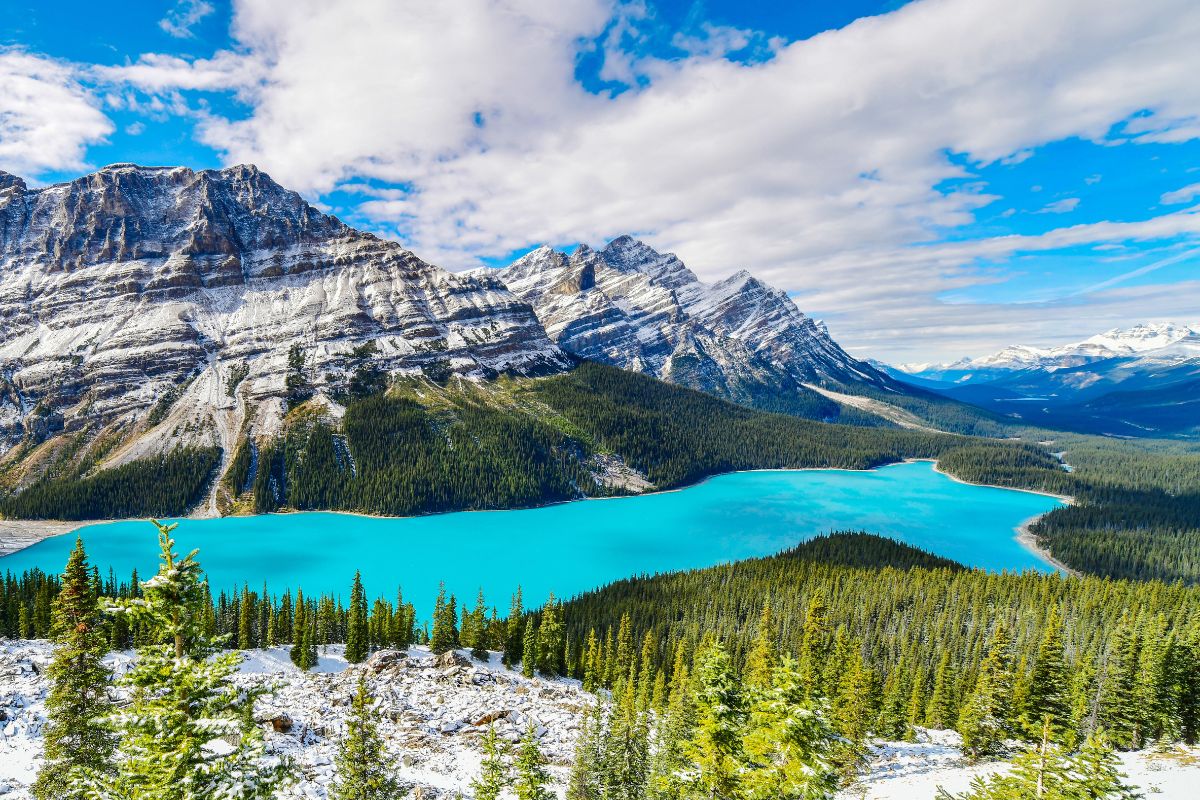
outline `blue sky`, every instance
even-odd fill
[[[585,0],[450,0],[436,5],[375,0],[337,5],[308,0],[192,0],[115,4],[0,0],[0,167],[40,184],[66,180],[117,161],[213,168],[248,160],[352,224],[401,241],[428,260],[451,269],[500,264],[542,242],[568,247],[632,233],[679,255],[705,280],[748,269],[787,291],[855,354],[907,361],[974,355],[1012,343],[1055,344],[1144,320],[1200,321],[1200,47],[1200,7],[1182,0],[1109,1],[948,0],[761,3]]]

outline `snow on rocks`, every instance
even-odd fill
[[[915,742],[878,741],[872,746],[868,773],[857,783],[839,793],[838,800],[934,800],[939,787],[956,794],[967,790],[975,777],[991,775],[1006,770],[1010,764],[1003,761],[972,764],[961,754],[961,737],[953,731],[919,729]],[[1200,782],[1200,747],[1181,747],[1119,754],[1123,771],[1144,796],[1175,800],[1195,797],[1195,788]]]
[[[317,668],[305,674],[291,664],[287,647],[247,651],[235,682],[242,686],[268,686],[272,691],[256,704],[255,717],[264,730],[271,753],[292,758],[297,780],[278,796],[292,799],[325,800],[334,777],[334,759],[359,676],[365,675],[376,702],[376,719],[389,748],[399,780],[428,800],[466,795],[480,764],[480,737],[493,724],[501,738],[515,743],[531,724],[562,794],[583,709],[595,701],[572,680],[528,679],[504,667],[496,653],[485,663],[472,660],[465,650],[435,657],[424,647],[376,652],[366,663],[352,667],[345,662],[342,645],[320,650]],[[42,674],[51,654],[48,642],[0,642],[0,798],[26,800],[40,760],[46,682]],[[115,653],[108,660],[119,674],[129,668],[130,653]]]

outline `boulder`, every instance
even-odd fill
[[[465,668],[471,666],[471,660],[454,650],[451,650],[434,657],[434,666],[442,669],[452,667],[458,667]]]

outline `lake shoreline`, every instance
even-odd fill
[[[859,474],[873,472],[902,464],[919,463],[932,463],[934,471],[955,482],[966,485],[1015,491],[1055,498],[1067,504],[1074,504],[1074,498],[1046,492],[965,481],[940,469],[936,459],[909,458],[865,469],[856,469],[832,467],[762,468],[728,471],[706,476],[685,486],[626,495],[603,497],[586,497],[507,509],[468,509],[421,515],[401,516],[383,515],[344,510],[290,510],[238,516],[245,517],[318,513],[325,513],[379,520],[411,519],[448,513],[511,511],[536,509],[585,501],[617,500],[643,496],[662,495],[688,490],[724,476],[746,473],[777,472],[838,472]],[[68,521],[56,520],[20,520],[0,519],[0,558],[23,550],[46,539],[71,533],[87,526],[145,520],[138,518],[121,519]],[[1056,559],[1037,543],[1029,528],[1041,515],[1037,515],[1016,527],[1014,539],[1023,548],[1050,566],[1072,575],[1078,574]],[[191,515],[185,518],[202,518]]]

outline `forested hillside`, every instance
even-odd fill
[[[1055,726],[1080,738],[1102,726],[1119,746],[1137,747],[1158,737],[1194,740],[1200,733],[1200,589],[1153,582],[1132,582],[1031,573],[998,575],[958,568],[907,547],[872,537],[840,534],[817,539],[777,556],[700,570],[624,580],[568,601],[561,610],[569,650],[579,656],[572,673],[588,682],[607,684],[621,671],[608,665],[638,652],[652,670],[670,671],[681,653],[692,654],[706,636],[716,635],[739,668],[754,662],[756,642],[765,628],[782,652],[804,660],[837,707],[866,699],[866,725],[886,736],[900,736],[908,725],[955,727],[969,711],[989,654],[1001,646],[1008,675],[1002,695],[992,699],[1009,728],[1037,737],[1043,716],[1050,712]]]

